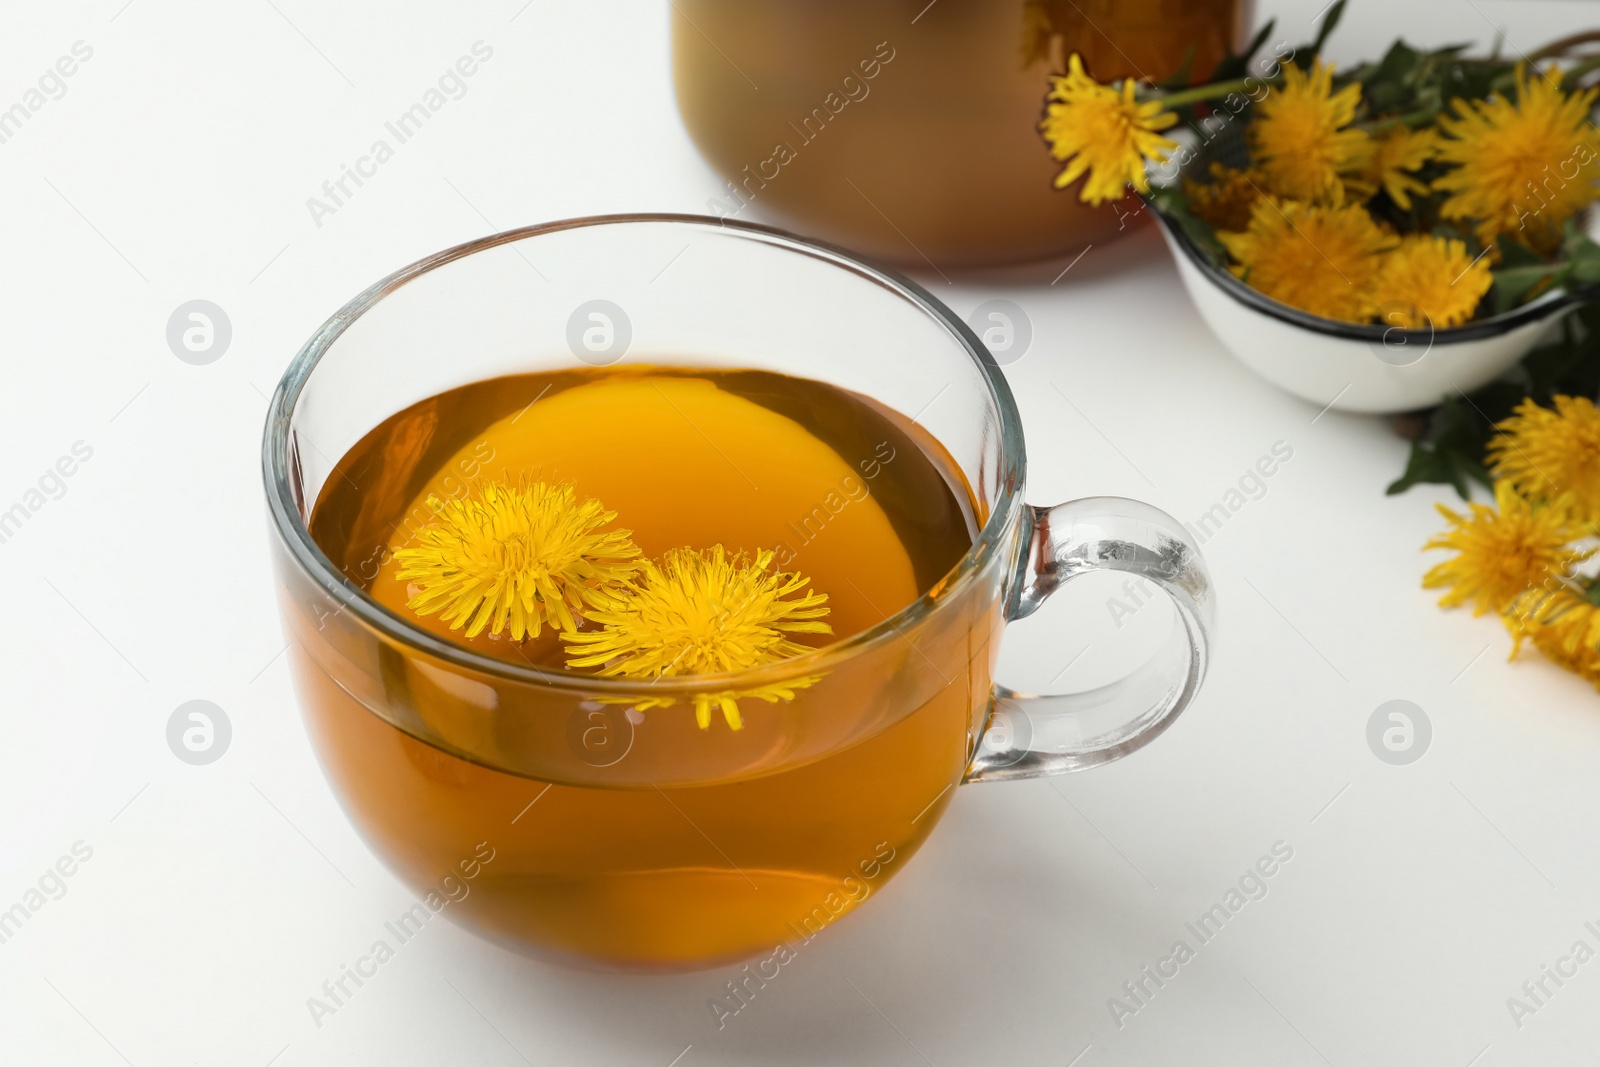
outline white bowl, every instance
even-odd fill
[[[1200,314],[1224,346],[1255,373],[1285,391],[1320,407],[1360,413],[1396,413],[1434,406],[1447,396],[1470,392],[1496,378],[1520,362],[1583,298],[1564,292],[1552,292],[1524,306],[1455,328],[1406,330],[1378,325],[1358,325],[1322,318],[1281,303],[1249,287],[1225,269],[1218,267],[1176,222],[1157,211],[1163,234],[1173,252],[1181,277]]]

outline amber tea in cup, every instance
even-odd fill
[[[312,742],[347,813],[377,853],[431,907],[494,939],[569,962],[636,969],[695,967],[765,953],[830,928],[906,867],[964,781],[1054,773],[1116,759],[1161,733],[1200,685],[1211,600],[1203,565],[1179,524],[1142,503],[1100,498],[1038,510],[1022,504],[1022,437],[1005,380],[969,329],[911,281],[776,231],[687,217],[587,219],[499,235],[440,254],[382,281],[343,310],[302,350],[273,400],[264,454],[294,673]],[[797,627],[785,656],[722,673],[607,675],[627,654],[574,666],[574,642],[606,615],[522,633],[423,608],[415,554],[456,501],[483,501],[503,487],[570,486],[573,501],[599,501],[608,517],[597,533],[624,531],[642,560],[715,551],[799,579],[826,602],[826,631]],[[1017,694],[992,680],[1000,632],[1071,576],[1096,568],[1141,573],[1171,593],[1179,619],[1163,655],[1107,690],[1064,697]],[[446,900],[432,889],[470,861],[471,892]],[[713,621],[740,610],[727,592]],[[528,533],[517,552],[551,542]]]

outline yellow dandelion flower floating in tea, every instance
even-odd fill
[[[1249,285],[1275,300],[1320,316],[1350,322],[1367,322],[1374,313],[1373,285],[1381,265],[1380,254],[1395,248],[1399,239],[1381,229],[1361,206],[1328,207],[1266,198],[1254,204],[1248,229],[1242,233],[1219,232],[1217,236],[1237,263],[1231,269]]]
[[[1529,641],[1554,663],[1579,675],[1600,688],[1600,608],[1570,590],[1559,590],[1538,599],[1531,611],[1507,616],[1507,625],[1516,640],[1510,657],[1516,659],[1525,640]]]
[[[1283,198],[1322,203],[1343,203],[1345,178],[1362,173],[1370,164],[1375,151],[1370,136],[1359,128],[1349,128],[1361,99],[1361,84],[1352,83],[1334,93],[1332,89],[1333,66],[1316,61],[1309,74],[1290,64],[1284,68],[1283,84],[1258,104],[1259,112],[1248,131],[1254,160],[1267,181],[1268,191]]]
[[[730,556],[721,544],[704,551],[685,548],[668,551],[659,562],[646,561],[629,594],[610,608],[588,612],[588,618],[602,629],[561,634],[570,645],[569,667],[600,667],[601,676],[649,678],[732,672],[762,666],[812,651],[786,636],[793,633],[829,634],[827,595],[805,589],[810,580],[796,574],[769,570],[774,553],[762,550],[752,560],[742,555]],[[737,699],[750,696],[770,702],[792,698],[794,690],[814,683],[815,677],[745,691],[697,694],[693,697],[698,726],[708,728],[712,707],[719,708],[732,730],[743,727]]]
[[[1543,596],[1552,582],[1560,583],[1572,567],[1593,553],[1569,547],[1578,534],[1564,509],[1528,501],[1506,480],[1495,485],[1495,507],[1472,502],[1465,516],[1441,504],[1437,506],[1452,528],[1429,539],[1423,549],[1447,549],[1457,555],[1427,571],[1422,587],[1448,589],[1439,604],[1451,608],[1471,601],[1475,614],[1512,611],[1526,595]]]
[[[1588,116],[1598,94],[1595,88],[1569,97],[1561,91],[1557,80],[1521,67],[1515,74],[1516,100],[1453,101],[1454,115],[1441,114],[1439,124],[1447,136],[1439,144],[1438,159],[1455,167],[1434,182],[1435,189],[1450,193],[1441,210],[1443,217],[1475,221],[1480,239],[1487,245],[1502,233],[1546,252],[1559,241],[1562,222],[1595,199],[1600,166],[1597,138]]]
[[[1124,79],[1120,89],[1096,82],[1085,73],[1080,55],[1072,54],[1066,76],[1053,76],[1045,117],[1039,126],[1055,160],[1068,163],[1053,182],[1060,189],[1087,174],[1079,200],[1096,205],[1124,196],[1129,185],[1144,193],[1149,191],[1145,161],[1164,163],[1177,143],[1159,134],[1178,120],[1157,101],[1138,102],[1134,80]]]
[[[1399,126],[1376,141],[1372,160],[1364,177],[1375,193],[1379,189],[1384,190],[1399,208],[1409,211],[1412,205],[1411,195],[1426,196],[1430,190],[1427,184],[1415,177],[1413,172],[1418,171],[1434,157],[1438,147],[1438,134],[1432,129],[1413,130]]]
[[[1589,525],[1589,533],[1600,532],[1600,409],[1587,397],[1555,396],[1553,409],[1540,406],[1526,398],[1509,418],[1497,425],[1501,434],[1490,443],[1487,454],[1495,476],[1507,480],[1529,498],[1555,500],[1568,493],[1576,519]]]
[[[1471,319],[1478,305],[1493,283],[1493,276],[1486,258],[1473,258],[1462,241],[1426,235],[1404,237],[1396,249],[1384,257],[1376,282],[1376,293],[1382,302],[1377,314],[1382,325],[1412,329],[1455,327]]]
[[[406,604],[420,616],[439,614],[454,630],[465,626],[467,637],[509,630],[514,640],[538,636],[545,621],[560,630],[575,627],[574,614],[610,605],[626,580],[637,571],[639,551],[627,530],[600,531],[617,517],[594,499],[578,500],[573,485],[537,482],[521,485],[488,484],[477,497],[443,500],[430,496],[428,505],[438,518],[417,533],[416,546],[396,551],[397,578],[415,583],[417,591]]]
[[[1196,182],[1186,178],[1184,182],[1184,190],[1189,202],[1188,206],[1191,213],[1220,231],[1242,231],[1248,228],[1253,206],[1261,197],[1260,185],[1264,180],[1258,171],[1232,168],[1213,162],[1209,168],[1211,180],[1207,182]]]

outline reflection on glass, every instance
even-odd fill
[[[1050,72],[1064,69],[1066,54],[1081,52],[1095,78],[1168,78],[1193,48],[1193,74],[1205,76],[1248,24],[1252,0],[927,0],[674,0],[672,18],[676,92],[687,128],[713,168],[730,183],[707,211],[753,221],[770,220],[870,255],[928,270],[1071,254],[1124,230],[1137,203],[1089,208],[1051,185],[1056,169],[1036,131]]]

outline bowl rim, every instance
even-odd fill
[[[368,629],[435,660],[480,677],[608,697],[683,696],[767,686],[827,670],[858,653],[911,637],[906,632],[969,588],[998,558],[1011,551],[1011,534],[1023,514],[1026,453],[1020,412],[1005,376],[984,343],[956,312],[909,276],[869,261],[846,249],[770,226],[694,214],[642,212],[573,217],[497,232],[441,250],[394,271],[353,296],[318,328],[291,359],[270,399],[263,430],[260,458],[270,520],[294,567]],[[825,262],[889,291],[946,328],[976,365],[999,422],[995,498],[969,549],[933,587],[870,628],[836,639],[805,654],[737,672],[631,679],[540,668],[487,656],[445,639],[390,610],[345,576],[310,535],[294,477],[290,427],[300,397],[325,353],[355,321],[389,295],[418,278],[472,254],[520,241],[570,230],[643,224],[666,224],[733,232],[737,236]],[[1021,565],[1016,559],[1000,562],[1006,569]],[[1009,574],[1000,594],[1003,603],[1010,585]]]
[[[1512,310],[1459,326],[1440,329],[1408,329],[1372,324],[1349,323],[1321,317],[1283,303],[1260,292],[1216,264],[1176,219],[1164,212],[1155,198],[1149,196],[1145,201],[1159,219],[1171,244],[1182,251],[1203,276],[1240,304],[1287,324],[1328,336],[1371,343],[1411,343],[1452,344],[1498,337],[1589,301],[1595,291],[1588,289],[1553,291]]]

